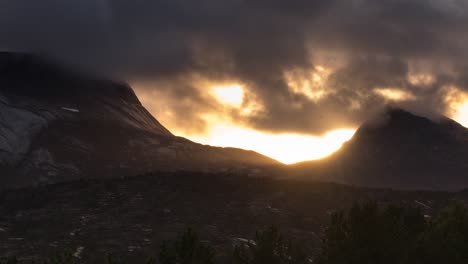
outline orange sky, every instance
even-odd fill
[[[227,83],[216,85],[205,83],[206,96],[210,97],[217,107],[217,111],[205,112],[199,112],[199,121],[191,120],[178,120],[170,108],[175,104],[156,90],[146,89],[138,89],[139,85],[136,85],[136,90],[142,102],[158,120],[176,135],[185,137],[199,143],[224,147],[236,147],[255,151],[275,159],[286,164],[290,164],[308,160],[321,159],[338,150],[342,145],[354,135],[356,127],[346,127],[328,131],[323,135],[310,135],[295,133],[273,133],[256,130],[231,118],[231,111],[235,111],[243,115],[248,115],[261,109],[261,105],[251,102],[246,104],[244,99],[246,91],[241,84]],[[446,100],[449,107],[447,115],[468,128],[468,94],[454,87],[448,87]],[[323,88],[315,89],[316,85],[320,82],[322,77],[313,75],[311,79],[297,82],[289,81],[292,90],[301,93],[307,93],[311,100],[318,100],[322,97],[326,96],[326,92]],[[382,97],[388,102],[396,102],[416,100],[416,96],[407,91],[392,87],[383,87],[374,89],[375,94]],[[413,82],[430,81],[430,78],[414,78]],[[204,129],[198,130],[197,122],[203,122]]]

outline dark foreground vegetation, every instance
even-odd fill
[[[357,203],[348,210],[342,210],[335,212],[331,215],[329,224],[324,233],[320,249],[317,253],[308,251],[302,241],[294,240],[285,236],[274,226],[257,231],[253,238],[237,240],[230,253],[230,257],[224,260],[224,263],[241,264],[304,264],[308,263],[329,264],[427,264],[449,263],[454,264],[468,263],[468,210],[462,202],[453,201],[449,206],[439,212],[436,217],[425,216],[420,208],[398,205],[379,206],[376,202]],[[152,264],[215,264],[216,249],[207,242],[200,239],[195,231],[189,228],[175,239],[164,241],[159,248],[157,256],[151,256],[145,261],[139,263]],[[29,263],[46,264],[69,264],[82,263],[77,255],[63,253],[42,261],[33,261]],[[104,263],[110,264],[135,263],[135,261],[122,259],[108,255]],[[0,260],[0,264],[14,264],[19,262],[15,257]]]

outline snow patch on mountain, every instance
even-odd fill
[[[78,113],[81,111],[78,109],[65,107],[61,107],[62,110],[65,110],[71,112]]]
[[[28,151],[32,140],[36,134],[40,132],[43,128],[47,126],[48,122],[44,117],[34,112],[9,104],[7,99],[0,95],[0,164],[7,164],[11,165],[21,160]]]

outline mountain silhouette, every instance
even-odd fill
[[[371,187],[384,187],[402,189],[454,190],[468,187],[468,130],[456,122],[446,117],[440,117],[434,120],[419,116],[398,108],[388,108],[374,118],[364,123],[357,131],[352,139],[344,144],[339,151],[322,160],[301,163],[294,166],[295,172],[299,174],[302,179],[310,179],[324,181],[329,181]]]

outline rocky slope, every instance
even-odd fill
[[[157,170],[172,171],[176,170],[241,171],[249,173],[262,173],[269,165],[279,165],[276,161],[253,152],[236,149],[210,147],[194,143],[186,139],[174,136],[165,128],[143,107],[131,88],[127,85],[97,78],[77,72],[37,55],[3,52],[0,55],[0,169],[1,173],[0,184],[3,188],[52,183],[86,177],[111,177],[131,175]]]
[[[454,190],[468,187],[468,130],[454,121],[444,117],[437,120],[432,120],[412,114],[400,109],[389,109],[378,117],[363,124],[350,141],[346,143],[340,151],[323,160],[298,164],[294,166],[295,172],[305,178],[326,181],[332,181],[351,184],[375,187],[389,187],[403,189],[423,189]]]

